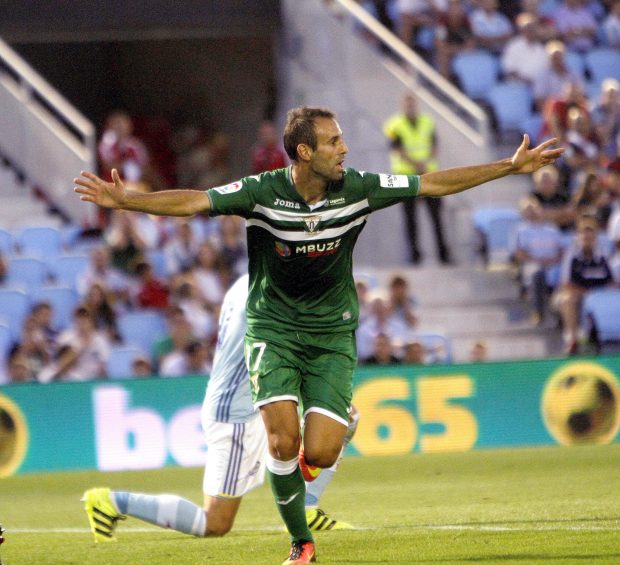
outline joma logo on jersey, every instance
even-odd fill
[[[288,201],[282,199],[276,198],[273,205],[276,206],[282,206],[288,208],[296,209],[300,209],[301,208],[299,203]]]
[[[340,245],[341,239],[331,241],[300,245],[295,246],[295,255],[305,255],[309,257],[314,257],[336,253],[336,252]]]

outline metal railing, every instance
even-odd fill
[[[9,162],[11,166],[23,174],[28,184],[39,187],[66,216],[80,223],[88,223],[87,214],[92,213],[92,207],[84,206],[72,193],[72,179],[83,169],[91,169],[95,166],[96,134],[94,126],[5,42],[0,39],[0,155]]]
[[[436,112],[449,117],[451,124],[479,148],[489,145],[491,131],[489,118],[484,109],[470,99],[411,49],[399,38],[381,24],[354,0],[332,0],[332,4],[341,8],[340,15],[348,14],[351,24],[360,26],[390,50],[392,58],[384,58],[383,64],[405,85],[415,90],[418,96],[431,108]]]

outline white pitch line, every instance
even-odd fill
[[[356,531],[376,531],[398,529],[405,529],[439,531],[454,531],[509,532],[533,532],[566,531],[588,532],[593,531],[620,531],[620,524],[607,526],[585,525],[551,525],[529,526],[515,526],[456,524],[449,525],[412,525],[389,527],[363,527],[355,528]],[[90,534],[90,528],[13,528],[7,527],[7,534],[43,534],[47,533],[58,534]],[[119,530],[121,534],[128,533],[157,533],[162,531],[154,527],[124,527]],[[263,528],[236,528],[232,531],[245,532],[270,532],[283,531],[281,526]]]

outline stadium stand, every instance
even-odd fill
[[[606,289],[589,292],[585,297],[582,309],[582,324],[586,331],[590,342],[594,348],[596,353],[606,351],[613,346],[615,351],[620,350],[620,289]]]
[[[145,355],[142,349],[136,347],[126,346],[115,346],[111,348],[107,363],[107,374],[110,379],[120,380],[132,378],[133,371],[132,364],[137,358]]]
[[[14,239],[14,243],[19,253],[25,256],[35,257],[41,259],[49,259],[58,255],[62,250],[62,238],[60,230],[49,226],[29,226],[21,229],[16,232]]]
[[[491,359],[536,357],[556,352],[557,328],[531,328],[523,316],[523,306],[518,300],[507,253],[511,230],[519,219],[515,203],[522,193],[514,193],[514,203],[500,202],[498,196],[492,195],[485,206],[471,205],[468,219],[473,237],[463,243],[472,253],[460,266],[437,269],[431,264],[416,268],[399,267],[415,290],[419,303],[419,335],[428,337],[428,348],[441,341],[445,353],[444,362],[466,360],[472,340],[485,339]],[[7,167],[0,166],[0,250],[8,258],[9,274],[0,298],[0,317],[10,328],[11,335],[17,336],[30,307],[36,300],[48,300],[54,308],[54,323],[60,328],[67,327],[77,299],[75,288],[76,277],[88,264],[88,252],[101,238],[81,239],[82,227],[75,225],[59,226],[58,218],[50,214],[46,204],[32,197],[32,188],[23,183],[20,176]],[[533,112],[531,90],[526,84],[502,80],[496,58],[486,52],[460,53],[452,65],[464,92],[474,100],[486,100],[495,116],[499,135],[498,153],[505,154],[502,144],[512,135],[526,131],[535,142],[542,125],[541,115]],[[118,358],[109,364],[109,375],[119,379],[127,374],[130,353],[140,350],[150,352],[154,339],[165,334],[165,324],[160,314],[135,310],[128,297],[127,303],[116,304],[123,343],[118,349]],[[584,78],[588,94],[594,96],[602,79],[612,76],[620,79],[620,51],[604,46],[599,38],[599,46],[587,53],[565,52],[569,68]],[[608,338],[608,328],[615,329],[607,318],[600,319],[600,305],[594,298],[584,305],[584,314],[596,330],[597,339],[603,344]],[[167,271],[162,251],[158,248],[147,253],[156,275],[172,283],[174,277]],[[388,272],[365,267],[377,285],[386,284]],[[551,17],[557,2],[548,0],[540,8],[540,12]],[[485,260],[480,264],[476,255],[478,248],[483,250]],[[432,40],[423,44],[427,51],[433,50]],[[606,301],[615,301],[614,294],[604,296]],[[565,241],[572,241],[572,234],[568,230]],[[11,284],[26,290],[11,289]],[[210,228],[211,237],[217,231]]]
[[[490,92],[497,83],[499,79],[500,69],[500,65],[497,57],[486,51],[482,50],[466,51],[457,54],[454,58],[452,64],[454,72],[458,79],[459,85],[471,99],[486,101]]]
[[[160,312],[144,310],[123,313],[118,319],[118,328],[124,343],[129,346],[137,347],[146,352],[151,353],[156,340],[165,336],[167,332],[166,322],[164,317]]]
[[[0,288],[0,322],[4,325],[8,326],[14,339],[17,339],[21,332],[22,328],[22,324],[28,314],[31,302],[30,296],[25,291],[12,289]]]

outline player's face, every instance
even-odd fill
[[[343,138],[341,129],[337,122],[330,118],[317,118],[314,123],[317,139],[317,148],[313,151],[311,161],[311,167],[313,172],[327,181],[336,181],[342,179],[344,172],[344,161],[345,157],[348,152],[348,148]]]

